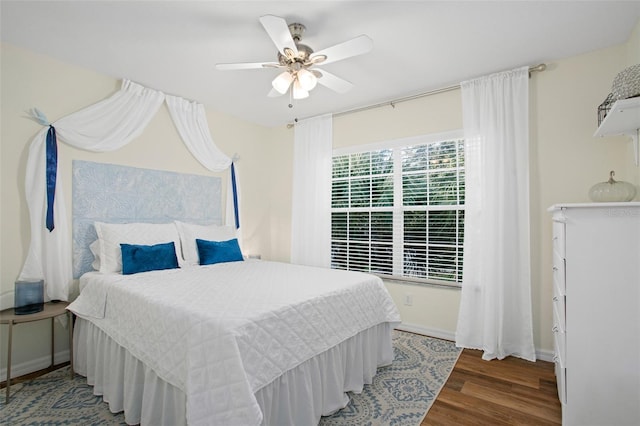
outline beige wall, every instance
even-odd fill
[[[629,65],[640,62],[640,22],[628,42],[623,45],[549,63],[547,71],[534,74],[530,80],[531,190],[532,293],[535,347],[546,358],[550,358],[553,349],[551,299],[551,236],[550,219],[546,209],[555,203],[588,202],[588,190],[594,184],[608,179],[608,170],[616,170],[617,178],[640,185],[640,174],[631,157],[633,150],[627,137],[593,138],[597,125],[597,107],[608,95],[615,75]],[[334,148],[462,128],[461,94],[456,90],[408,102],[338,117],[334,121]],[[459,301],[459,290],[387,282],[388,287],[401,312],[403,322],[413,329],[427,331],[434,335],[453,336],[456,326]],[[402,304],[406,295],[412,295],[412,306]]]
[[[636,25],[628,41],[626,46],[627,54],[626,65],[629,66],[636,64],[640,64],[640,20]]]
[[[459,89],[439,94],[357,113],[336,117],[333,126],[334,148],[364,144],[419,135],[445,132],[462,128],[462,109]],[[452,338],[456,325],[460,293],[459,289],[408,284],[395,282],[385,282],[400,311],[404,326],[416,331],[420,331],[439,337]],[[411,306],[404,305],[404,299],[409,294],[413,300]]]
[[[120,81],[6,44],[2,44],[1,59],[1,141],[0,160],[2,203],[0,209],[0,305],[3,309],[13,306],[13,284],[19,273],[28,248],[30,231],[24,188],[24,177],[28,150],[31,140],[41,126],[25,117],[25,111],[36,106],[45,113],[50,121],[54,121],[111,95],[119,88]],[[213,110],[207,110],[207,117],[213,139],[228,156],[237,153],[240,157],[237,167],[242,191],[241,217],[243,228],[243,247],[247,253],[261,254],[266,258],[289,259],[289,246],[278,241],[278,236],[290,221],[290,208],[278,205],[283,199],[277,192],[291,193],[289,174],[291,158],[290,132],[253,125]],[[194,159],[179,138],[165,106],[163,106],[140,137],[118,151],[107,153],[90,153],[59,143],[59,178],[66,194],[67,212],[71,213],[71,160],[76,159],[206,175],[212,175]],[[19,325],[15,328],[13,359],[14,365],[37,365],[48,352],[48,326],[43,322]],[[0,365],[5,375],[7,327],[0,327]],[[56,326],[56,350],[65,351],[68,347],[65,333],[60,326]],[[226,174],[219,174],[223,179],[223,192],[226,187]],[[272,239],[272,229],[277,237]]]
[[[593,134],[597,128],[597,108],[609,94],[614,76],[627,66],[627,52],[631,43],[566,59],[551,64],[550,70],[535,77],[532,94],[532,177],[532,250],[534,325],[536,347],[551,350],[553,343],[551,329],[552,308],[549,302],[552,293],[551,270],[551,225],[547,208],[555,203],[589,202],[588,191],[595,183],[606,181],[610,170],[616,170],[616,179],[640,184],[638,169],[633,163],[631,143],[627,137],[594,138]]]
[[[592,184],[606,179],[608,170],[615,169],[619,179],[640,184],[640,172],[631,159],[631,144],[623,137],[596,139],[592,137],[597,125],[596,108],[606,97],[616,73],[631,64],[640,62],[640,23],[627,44],[549,63],[549,70],[534,75],[531,81],[531,182],[532,288],[535,346],[548,355],[553,347],[551,331],[550,228],[547,207],[555,203],[588,201],[587,192]],[[24,111],[37,106],[53,121],[111,95],[119,86],[119,80],[67,64],[2,43],[1,62],[1,131],[0,168],[2,199],[0,210],[0,307],[12,306],[13,283],[19,273],[29,243],[29,227],[23,186],[28,145],[40,126],[24,117]],[[290,254],[291,192],[293,145],[293,131],[284,127],[271,129],[250,124],[216,111],[207,110],[212,137],[225,153],[240,155],[238,170],[242,187],[243,246],[248,253],[261,254],[264,259],[287,261]],[[338,117],[334,121],[334,147],[341,147],[462,128],[460,95],[457,90],[403,103]],[[164,106],[143,134],[128,146],[114,153],[96,154],[77,150],[60,144],[60,162],[66,193],[70,194],[70,166],[72,158],[199,174],[210,174],[189,154],[180,141]],[[456,328],[459,290],[388,282],[388,287],[398,306],[405,323],[444,336],[452,336]],[[15,336],[14,363],[30,368],[47,357],[47,327],[36,323],[20,325]],[[1,330],[0,367],[6,364],[6,329],[4,325]],[[56,344],[61,351],[66,349],[65,331],[56,325]],[[402,303],[406,294],[413,296],[412,307]]]
[[[632,34],[626,46],[626,62],[625,66],[640,65],[640,20],[636,25]],[[640,185],[640,167],[636,166],[631,162],[627,164],[627,170],[625,170],[625,175],[629,176],[630,182],[635,182],[636,185]],[[627,141],[623,142],[627,147],[627,155],[631,158],[635,154],[631,143]],[[640,194],[636,195],[636,200],[640,199]],[[637,192],[640,193],[640,188],[637,187]],[[637,149],[640,149],[639,145]]]

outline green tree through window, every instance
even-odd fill
[[[404,146],[392,142],[388,148],[333,156],[332,178],[332,210],[331,259],[333,268],[368,272],[397,278],[429,282],[458,283],[462,281],[464,226],[464,144],[462,139],[441,140],[418,143],[413,139],[412,144]]]

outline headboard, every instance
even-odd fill
[[[108,164],[74,160],[72,189],[73,195],[72,209],[73,227],[73,270],[74,278],[78,278],[84,273],[92,270],[93,257],[88,246],[97,239],[94,222],[128,223],[132,222],[165,223],[175,220],[199,224],[221,224],[221,182],[220,178]]]

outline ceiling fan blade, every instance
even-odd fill
[[[352,39],[313,53],[311,56],[311,62],[315,57],[322,56],[326,56],[326,60],[317,62],[323,65],[345,59],[351,57],[361,55],[367,53],[373,49],[373,43],[372,39],[365,35],[361,35]]]
[[[351,89],[354,85],[348,81],[341,78],[324,70],[320,70],[316,68],[316,70],[321,71],[322,77],[318,79],[318,83],[336,92],[341,94],[345,93]]]
[[[226,63],[216,64],[215,67],[218,70],[236,70],[251,69],[274,68],[278,68],[282,66],[278,63],[268,62],[262,62],[260,63]]]
[[[298,51],[288,26],[286,22],[283,18],[272,15],[265,15],[259,18],[259,19],[264,28],[278,49],[283,55],[287,56],[287,50],[292,51],[293,55],[298,56]]]
[[[275,97],[279,97],[285,95],[281,93],[274,88],[272,88],[268,94],[267,95],[267,96],[272,98]]]

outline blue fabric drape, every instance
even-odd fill
[[[232,161],[231,166],[231,177],[232,181],[233,199],[234,206],[235,226],[237,230],[240,226],[239,215],[238,202],[237,189],[234,163]]]
[[[46,138],[46,181],[47,199],[46,222],[46,228],[51,232],[54,228],[54,204],[57,173],[57,144],[55,128],[53,126],[49,126]]]

